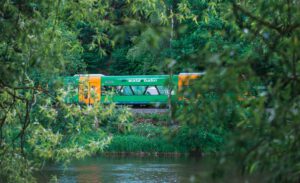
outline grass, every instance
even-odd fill
[[[143,136],[131,135],[118,135],[114,136],[112,141],[110,145],[105,150],[105,152],[138,152],[159,153],[169,153],[173,152],[176,153],[180,152],[184,152],[184,150],[168,142],[167,140],[159,138],[148,138]]]
[[[140,153],[172,153],[176,154],[178,153],[191,154],[214,153],[218,151],[223,143],[222,133],[213,129],[200,128],[194,128],[184,125],[172,128],[168,125],[167,114],[159,115],[155,114],[153,115],[145,114],[143,115],[138,115],[133,117],[132,121],[128,123],[131,129],[126,131],[114,130],[117,126],[112,125],[107,132],[113,134],[113,138],[110,144],[104,149],[104,153],[119,153],[123,154]]]
[[[132,126],[132,130],[124,134],[114,134],[112,141],[103,152],[137,152],[158,153],[185,153],[186,151],[185,149],[177,145],[170,142],[165,134],[166,132],[166,128],[162,126],[149,123],[138,123]]]

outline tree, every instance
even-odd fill
[[[25,1],[14,1],[6,0],[0,3],[0,27],[1,31],[0,40],[1,73],[0,82],[0,164],[1,168],[0,177],[0,182],[34,182],[32,175],[34,168],[39,168],[43,161],[64,161],[74,158],[81,158],[101,150],[110,141],[111,137],[103,133],[101,129],[94,129],[92,121],[104,120],[112,115],[118,115],[118,120],[124,121],[126,114],[117,113],[112,111],[114,104],[108,107],[96,106],[81,107],[76,105],[66,105],[63,100],[68,91],[63,89],[59,77],[80,72],[85,72],[85,68],[89,67],[82,56],[82,52],[89,50],[96,51],[105,55],[115,43],[115,34],[108,34],[116,31],[115,27],[118,23],[113,10],[125,7],[124,12],[132,17],[124,20],[140,20],[140,16],[164,18],[159,1],[146,1],[141,3],[133,1],[100,1],[96,0],[86,1],[37,1],[33,0]],[[92,37],[87,48],[80,36],[79,32],[85,32],[77,26],[84,21],[86,27],[91,26]]]
[[[32,174],[35,169],[41,166],[42,162],[50,160],[55,161],[65,161],[70,159],[83,157],[99,151],[110,141],[110,137],[103,133],[101,129],[94,129],[92,121],[96,118],[106,118],[102,111],[105,110],[107,115],[111,114],[112,109],[105,109],[97,106],[80,108],[81,106],[67,105],[62,102],[66,91],[62,90],[58,76],[68,73],[72,74],[84,69],[84,65],[79,58],[81,47],[72,28],[60,16],[60,12],[67,12],[66,8],[73,4],[67,0],[64,5],[61,1],[12,1],[2,1],[0,7],[0,26],[1,30],[0,53],[1,60],[0,95],[0,164],[1,168],[0,177],[0,182],[30,182],[34,181]]]
[[[210,35],[217,35],[230,41],[220,44],[222,48],[213,53],[209,52],[213,45],[206,44],[207,48],[195,56],[194,61],[204,67],[206,74],[192,89],[199,93],[191,96],[195,102],[183,111],[180,115],[193,130],[192,125],[205,126],[209,129],[217,126],[227,130],[224,151],[229,154],[233,154],[238,163],[242,168],[243,172],[253,174],[259,172],[266,172],[271,182],[299,182],[299,167],[296,162],[299,162],[299,135],[298,131],[299,121],[299,51],[299,8],[299,3],[295,1],[232,1],[219,3],[216,0],[215,4],[226,24],[232,27],[225,32],[223,28],[214,32],[209,31]],[[217,98],[212,101],[205,94],[212,90]],[[213,36],[209,36],[209,40],[213,40]],[[250,94],[252,90],[255,94]]]

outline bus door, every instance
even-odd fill
[[[101,81],[101,77],[90,77],[89,82],[89,104],[95,104],[93,103],[98,102],[100,101],[101,93],[101,89],[100,85]]]
[[[92,104],[97,101],[100,101],[101,93],[101,86],[100,88],[101,77],[95,76],[82,76],[81,78],[80,76],[79,93],[79,102],[82,103],[88,104]]]

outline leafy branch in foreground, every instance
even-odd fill
[[[221,36],[218,40],[226,40],[215,53],[209,51],[215,49],[214,44],[206,44],[206,48],[196,55],[186,58],[192,58],[198,64],[203,66],[207,74],[187,92],[191,98],[191,104],[180,110],[178,119],[189,126],[193,131],[195,126],[210,129],[216,128],[225,130],[223,151],[225,155],[222,159],[234,159],[240,165],[241,173],[254,174],[265,173],[270,182],[299,182],[300,177],[299,160],[299,121],[300,117],[299,108],[300,95],[299,90],[300,55],[298,51],[300,47],[299,2],[295,1],[233,1],[218,3],[218,9],[225,26],[229,26],[227,30],[222,29],[215,31],[209,29],[211,35],[216,34]],[[213,101],[209,100],[204,94],[211,91],[216,92],[218,97]],[[263,88],[262,92],[257,90],[257,95],[244,95],[253,89],[250,88]]]

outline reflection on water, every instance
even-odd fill
[[[174,183],[179,182],[202,182],[206,182],[211,175],[205,170],[203,161],[195,159],[181,158],[182,159],[166,158],[119,158],[115,157],[111,158],[106,158],[92,158],[73,162],[69,167],[65,168],[62,166],[51,166],[47,167],[37,175],[38,182],[48,182],[55,175],[60,183],[111,183],[141,183],[139,182],[147,183],[170,182]],[[233,177],[227,180],[226,182],[241,182],[241,179],[237,179]]]

